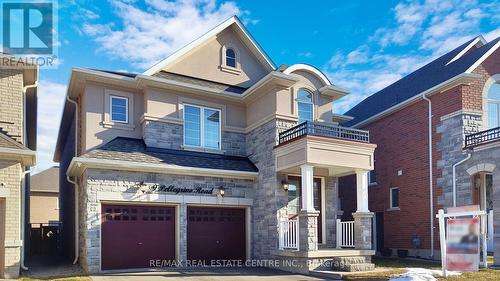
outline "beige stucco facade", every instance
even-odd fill
[[[59,201],[58,193],[50,192],[31,192],[30,199],[30,224],[40,224],[57,223],[59,220],[59,208],[58,199]]]

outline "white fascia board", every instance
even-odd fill
[[[295,71],[300,70],[308,72],[313,74],[319,78],[325,85],[332,85],[328,78],[319,70],[316,68],[310,65],[306,64],[295,64],[291,66],[290,66],[283,71],[283,73],[287,74],[291,74]]]
[[[32,166],[36,164],[36,152],[28,149],[22,149],[8,148],[0,147],[0,156],[4,157],[8,159],[13,159],[18,161],[22,163],[22,165],[27,166]]]
[[[246,36],[256,50],[257,50],[267,63],[270,69],[275,69],[276,67],[267,55],[260,46],[256,42],[236,16],[232,16],[232,17],[223,22],[200,37],[196,39],[187,45],[183,47],[165,59],[161,61],[145,71],[142,75],[152,75],[158,72],[163,69],[168,65],[178,59],[214,36],[221,32],[231,25],[235,23],[238,27]]]
[[[485,60],[494,52],[500,47],[500,40],[492,47],[478,60],[464,72],[467,73],[472,73],[473,69],[474,70]]]
[[[461,83],[466,83],[459,80],[465,80],[467,81],[481,78],[481,75],[466,73],[462,73],[445,81],[435,86],[412,97],[379,113],[369,118],[357,123],[351,127],[356,128],[363,126],[381,118],[391,113],[399,110],[407,106],[412,103],[417,101],[421,99],[423,95],[429,96],[445,88],[450,86],[450,84],[457,83],[457,85]]]
[[[245,91],[241,96],[245,99],[247,98],[256,92],[263,86],[267,83],[272,81],[273,80],[278,80],[283,81],[285,85],[292,85],[297,82],[299,81],[299,79],[289,75],[280,72],[274,71],[273,71],[268,74],[262,78]]]
[[[118,160],[95,159],[91,158],[74,157],[71,162],[66,173],[70,176],[79,176],[88,168],[129,171],[143,172],[167,174],[186,175],[198,176],[221,177],[245,179],[256,179],[258,176],[258,172],[227,170],[204,168],[189,167],[166,164],[158,164],[135,162]]]
[[[460,58],[473,47],[480,43],[480,46],[482,46],[487,43],[483,36],[482,37],[481,35],[476,38],[467,46],[452,59],[445,65],[447,65]]]

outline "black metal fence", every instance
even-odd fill
[[[336,138],[367,143],[369,143],[369,132],[367,131],[349,128],[340,126],[321,124],[310,122],[304,122],[279,134],[278,144],[282,144],[305,135],[312,135],[319,136]]]
[[[477,146],[495,141],[500,140],[500,127],[499,127],[491,129],[472,134],[466,136],[465,139],[465,148],[472,148]]]
[[[30,223],[30,256],[54,256],[58,254],[60,250],[60,227],[61,225],[58,221],[53,223]]]

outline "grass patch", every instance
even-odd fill
[[[405,268],[411,267],[415,267],[439,270],[441,270],[441,264],[434,262],[422,260],[389,258],[377,257],[373,257],[372,261],[376,266],[376,270],[371,272],[343,276],[345,280],[364,281],[364,280],[379,281],[388,280],[391,276],[404,273],[406,272]],[[438,280],[455,281],[473,280],[496,281],[500,280],[500,270],[486,269],[482,269],[478,272],[471,272],[463,273],[458,276],[451,276],[447,278],[437,277]],[[489,263],[492,262],[489,258]]]

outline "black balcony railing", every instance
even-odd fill
[[[466,136],[465,139],[465,148],[471,148],[484,144],[496,141],[500,141],[500,127],[499,127],[491,129],[472,134]]]
[[[321,124],[310,122],[304,122],[283,132],[279,133],[279,138],[278,145],[285,143],[305,135],[313,135],[317,136],[328,137],[360,142],[369,143],[369,132],[367,131],[332,125]]]

